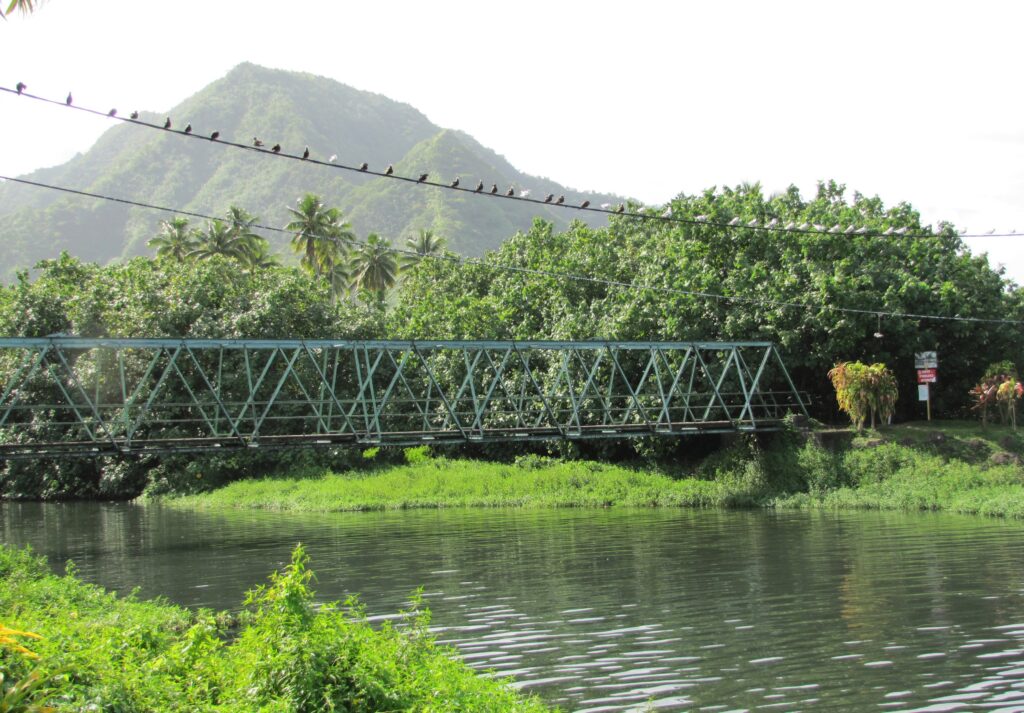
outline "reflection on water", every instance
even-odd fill
[[[652,707],[662,710],[793,709],[848,710],[1024,710],[1024,566],[1020,544],[1024,526],[1015,522],[950,516],[861,513],[828,514],[654,510],[491,510],[303,515],[252,513],[205,514],[131,505],[51,505],[0,503],[0,533],[7,544],[30,544],[58,565],[73,558],[83,578],[123,592],[140,586],[142,596],[162,595],[188,606],[238,608],[245,591],[288,562],[291,548],[300,540],[308,547],[321,598],[334,601],[356,592],[374,616],[392,616],[416,587],[424,587],[438,638],[457,647],[469,665],[515,679],[515,685],[571,710],[608,711]]]

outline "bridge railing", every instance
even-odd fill
[[[293,445],[406,444],[439,441],[612,438],[777,428],[788,412],[807,413],[774,345],[762,342],[572,342],[93,339],[58,337],[42,339],[0,339],[0,457],[47,454],[125,454],[210,448],[249,448]]]

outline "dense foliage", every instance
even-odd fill
[[[204,610],[192,612],[169,604],[122,598],[69,576],[59,578],[49,573],[45,563],[25,551],[0,547],[0,621],[42,635],[31,643],[36,660],[0,646],[0,668],[14,686],[37,679],[45,681],[16,710],[34,710],[27,705],[48,703],[62,710],[149,711],[304,711],[493,711],[545,711],[536,699],[519,696],[501,682],[476,675],[447,648],[436,645],[428,629],[429,615],[415,596],[395,624],[372,628],[356,599],[341,605],[316,602],[306,553],[299,546],[287,568],[270,576],[269,583],[250,591],[241,617]]]
[[[884,423],[891,419],[899,392],[894,375],[884,364],[874,364],[868,365],[858,362],[841,362],[828,372],[836,392],[836,398],[840,410],[848,414],[858,430],[862,430],[866,421],[870,420],[870,427],[874,428],[877,422]]]
[[[407,282],[391,322],[395,333],[405,337],[684,340],[768,340],[777,344],[798,387],[812,395],[815,415],[830,419],[836,415],[827,373],[837,361],[884,362],[894,371],[902,394],[914,393],[914,352],[938,350],[941,376],[933,394],[933,411],[945,416],[964,412],[967,392],[993,358],[1019,360],[1024,338],[1020,330],[986,322],[877,316],[879,312],[947,318],[1022,319],[1021,295],[983,257],[969,254],[950,224],[935,232],[921,226],[918,214],[905,202],[887,209],[879,199],[856,194],[848,201],[842,186],[827,182],[809,201],[794,188],[766,199],[757,185],[706,191],[702,195],[680,196],[671,202],[672,216],[693,222],[688,224],[622,217],[603,230],[576,223],[563,233],[539,220],[529,232],[512,236],[481,265],[465,266],[427,260]],[[784,232],[713,227],[696,222],[698,215],[717,223],[758,221],[844,227],[844,232]],[[880,232],[903,228],[932,237],[869,236],[857,232],[859,228]],[[906,398],[896,406],[903,418],[915,416],[917,403]],[[588,275],[593,281],[576,280],[564,275]],[[624,288],[623,282],[644,285],[645,289]]]

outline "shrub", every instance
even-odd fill
[[[870,418],[870,427],[875,428],[876,416],[882,421],[887,421],[893,414],[898,393],[897,383],[893,374],[884,364],[878,363],[867,365],[860,362],[841,362],[827,373],[835,388],[839,408],[850,415],[851,419],[858,430],[862,430],[866,419]]]

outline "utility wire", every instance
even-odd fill
[[[493,270],[576,281],[605,286],[679,296],[704,298],[733,303],[812,310],[821,309],[821,305],[738,296],[732,296],[702,291],[687,290],[566,273],[496,263],[481,259],[450,254],[425,256],[416,251],[390,246],[389,251],[398,254],[449,261],[462,265],[474,265]],[[9,181],[70,194],[109,201],[131,206],[209,220],[225,222],[225,218],[201,213],[151,204],[19,178],[0,175],[0,181]],[[832,311],[849,314],[872,315],[882,318],[892,318],[976,323],[1022,325],[1024,320],[936,315],[868,309],[828,306]],[[281,228],[254,223],[251,228],[292,235],[293,231]],[[353,245],[364,246],[366,242],[355,240]]]
[[[234,148],[252,151],[269,156],[416,184],[484,196],[572,210],[694,226],[703,226],[727,230],[753,229],[776,233],[803,234],[843,234],[869,237],[926,238],[942,237],[944,232],[910,233],[904,228],[881,231],[849,226],[843,231],[838,224],[831,226],[803,224],[797,227],[793,222],[780,226],[774,224],[777,220],[762,225],[759,221],[738,222],[738,217],[729,222],[715,222],[704,216],[689,218],[673,216],[670,208],[662,213],[640,212],[644,209],[627,209],[624,203],[613,209],[609,205],[591,206],[588,201],[578,205],[564,202],[564,197],[555,198],[552,193],[544,199],[529,197],[529,191],[500,190],[494,182],[488,189],[481,180],[474,189],[455,182],[448,183],[432,181],[424,174],[418,177],[403,176],[392,172],[372,170],[365,164],[357,166],[317,159],[307,154],[302,155],[287,153],[277,144],[268,149],[263,142],[258,146],[221,139],[218,131],[206,134],[196,133],[188,123],[186,129],[172,128],[169,116],[164,124],[153,123],[137,118],[137,111],[127,118],[116,114],[116,110],[102,111],[75,104],[69,97],[62,101],[31,94],[22,86],[13,88],[0,86],[1,91],[56,106],[60,106],[122,122]],[[988,233],[962,233],[955,236],[963,238],[1019,237],[1017,232],[999,233],[993,231]]]

